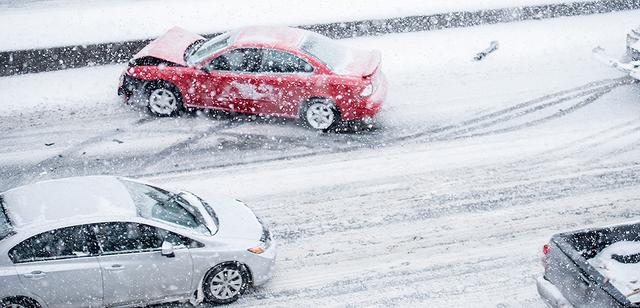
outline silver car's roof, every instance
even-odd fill
[[[124,217],[137,217],[136,208],[127,189],[116,177],[104,176],[89,176],[87,177],[76,177],[45,181],[19,187],[2,193],[5,210],[14,228],[21,229],[36,225],[43,225],[69,219],[111,217],[115,216]]]

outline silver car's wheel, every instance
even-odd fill
[[[170,90],[163,88],[157,88],[159,89],[152,90],[148,97],[149,103],[149,108],[151,112],[157,115],[166,116],[172,115],[178,111],[179,107],[179,103],[177,99],[175,94]]]
[[[334,126],[339,120],[339,116],[337,112],[335,107],[329,102],[320,100],[316,100],[309,103],[303,111],[303,115],[306,125],[313,129],[320,130],[326,130]]]
[[[212,302],[220,304],[230,303],[238,299],[248,286],[249,281],[248,277],[241,267],[234,265],[227,265],[223,266],[219,266],[211,270],[206,279],[203,288],[205,292],[207,299]]]
[[[239,295],[243,282],[242,276],[239,270],[226,268],[214,275],[211,280],[210,287],[211,294],[215,297],[220,300],[227,300],[235,296]]]
[[[31,299],[23,297],[18,297],[16,298],[11,298],[5,299],[0,301],[0,307],[3,308],[36,308],[40,307],[38,303]]]

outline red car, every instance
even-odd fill
[[[380,69],[380,52],[349,49],[324,36],[305,30],[283,27],[250,27],[228,32],[207,40],[200,36],[176,27],[152,42],[135,55],[122,75],[118,92],[126,101],[135,96],[143,98],[150,111],[159,116],[175,115],[183,108],[206,108],[267,116],[299,118],[308,126],[314,129],[325,130],[333,127],[341,121],[366,120],[375,116],[386,96],[386,80]]]

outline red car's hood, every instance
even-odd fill
[[[350,50],[351,58],[346,65],[342,68],[340,73],[347,75],[360,77],[364,77],[369,76],[374,74],[380,65],[381,61],[381,53],[376,50],[371,51],[367,50]]]
[[[204,40],[205,38],[199,35],[190,32],[178,27],[174,27],[161,36],[154,40],[137,53],[133,58],[134,59],[150,56],[172,62],[177,64],[186,65],[184,58],[184,50],[198,40]]]

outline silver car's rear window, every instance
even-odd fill
[[[8,218],[4,205],[3,197],[0,194],[0,240],[1,240],[13,234],[14,233],[13,228]]]

